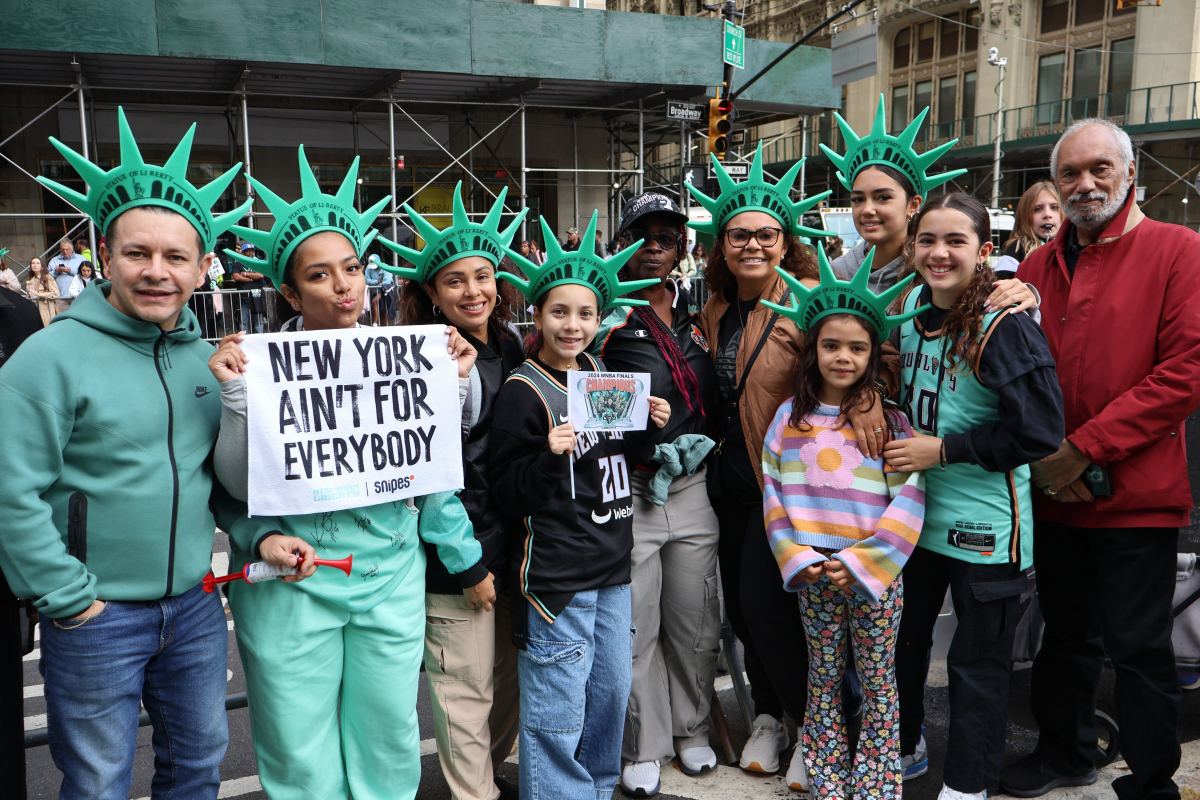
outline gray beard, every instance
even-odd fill
[[[1098,209],[1092,210],[1084,210],[1077,208],[1069,197],[1064,208],[1064,212],[1068,220],[1077,227],[1089,231],[1097,231],[1103,228],[1119,213],[1127,198],[1131,183],[1126,177],[1117,188],[1112,197],[1104,201]]]

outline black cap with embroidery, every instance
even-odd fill
[[[687,222],[688,217],[682,213],[677,203],[667,195],[653,192],[647,192],[633,198],[626,203],[622,210],[617,235],[618,239],[639,220],[649,215],[657,214],[667,217],[681,226]]]

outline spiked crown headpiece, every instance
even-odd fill
[[[886,311],[916,275],[911,274],[877,296],[868,286],[875,249],[871,248],[855,275],[848,281],[840,280],[834,272],[822,245],[817,245],[817,252],[820,275],[820,285],[811,288],[777,265],[776,270],[791,289],[791,304],[787,307],[768,301],[759,301],[765,306],[792,320],[801,331],[808,331],[820,320],[835,314],[852,314],[865,320],[875,328],[881,339],[886,338],[892,329],[928,309],[928,305],[897,315],[889,315]]]
[[[796,202],[791,201],[790,192],[805,160],[797,161],[774,185],[765,180],[762,161],[762,143],[760,142],[752,159],[747,179],[741,182],[734,181],[717,158],[712,156],[713,168],[720,190],[717,197],[710,198],[690,183],[686,186],[697,202],[712,214],[709,222],[688,222],[688,226],[701,233],[716,237],[731,217],[746,211],[760,211],[771,215],[783,224],[785,233],[811,237],[828,236],[830,232],[803,226],[803,214],[813,209],[832,192],[826,191]]]
[[[929,191],[967,172],[967,169],[957,169],[934,175],[928,175],[929,168],[958,142],[954,139],[919,155],[913,150],[913,144],[929,111],[928,106],[896,137],[885,132],[887,119],[885,97],[881,93],[871,132],[861,139],[836,111],[834,115],[847,147],[845,155],[839,155],[823,143],[818,146],[835,167],[840,181],[847,190],[852,190],[854,180],[861,171],[871,165],[886,165],[894,168],[906,176],[917,194],[927,200]]]
[[[578,250],[564,251],[544,217],[540,221],[546,248],[546,262],[539,266],[508,248],[507,254],[525,275],[524,279],[506,271],[498,273],[497,278],[505,280],[514,285],[531,303],[535,303],[553,287],[564,284],[578,284],[592,289],[597,294],[600,313],[619,305],[648,305],[648,301],[623,297],[629,293],[653,286],[660,282],[656,279],[621,281],[618,276],[619,271],[644,242],[640,239],[606,259],[595,254],[595,236],[599,212],[594,210]]]
[[[142,206],[159,206],[180,213],[200,234],[204,253],[212,249],[218,236],[229,228],[250,209],[250,201],[214,219],[211,209],[234,179],[242,163],[239,163],[204,187],[199,188],[190,183],[186,176],[196,124],[192,124],[166,162],[162,165],[145,164],[122,107],[118,107],[120,163],[107,172],[54,137],[48,139],[87,184],[87,195],[44,177],[36,178],[40,183],[83,211],[106,235],[112,220],[129,209]]]
[[[323,231],[335,231],[341,233],[351,242],[358,257],[362,258],[367,248],[379,233],[371,225],[391,198],[385,197],[363,212],[356,212],[354,205],[359,159],[355,157],[335,196],[322,192],[301,144],[297,153],[302,196],[290,204],[252,176],[248,178],[274,218],[274,223],[269,230],[257,230],[240,226],[232,226],[231,230],[266,254],[265,260],[226,249],[227,254],[247,267],[268,277],[277,288],[281,286],[288,261],[297,246],[310,236]]]
[[[406,203],[404,207],[426,246],[418,251],[380,237],[379,242],[411,263],[412,267],[394,267],[380,263],[384,269],[401,277],[424,284],[431,280],[435,273],[449,263],[468,256],[480,256],[490,261],[494,267],[498,266],[528,210],[523,208],[505,230],[499,230],[508,187],[502,188],[494,204],[482,222],[472,222],[468,216],[461,196],[462,182],[458,181],[454,191],[452,205],[452,224],[444,230],[439,230]]]

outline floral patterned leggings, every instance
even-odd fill
[[[801,587],[799,601],[809,651],[808,698],[801,744],[810,778],[812,797],[841,800],[855,798],[901,798],[899,733],[898,728],[899,709],[894,657],[902,609],[902,578],[895,579],[876,606],[858,595],[842,591],[825,576],[814,584]],[[846,665],[847,630],[853,639],[854,663],[863,687],[863,716],[857,748],[851,764],[850,746],[840,690]]]

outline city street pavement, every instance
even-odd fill
[[[701,778],[690,778],[668,765],[662,772],[663,800],[744,800],[801,797],[784,787],[782,776],[756,777],[726,765]],[[928,775],[905,784],[904,795],[908,800],[936,800],[945,750],[948,703],[943,663],[935,662],[927,695],[927,737],[931,766]],[[230,711],[230,746],[222,768],[223,785],[219,797],[255,800],[265,798],[256,776],[247,709]],[[418,710],[422,751],[422,781],[418,797],[422,800],[449,800],[449,793],[438,767],[431,712],[426,685],[422,679]],[[1185,695],[1181,729],[1184,751],[1183,763],[1175,779],[1181,786],[1199,791],[1191,797],[1200,800],[1200,692]],[[1028,751],[1036,740],[1029,708],[1029,670],[1016,671],[1012,680],[1008,740],[1009,753],[1018,754]],[[57,796],[59,777],[45,746],[27,750],[30,800],[50,800]],[[45,709],[36,651],[25,659],[26,731],[45,726]],[[148,798],[153,758],[148,727],[139,732],[135,762],[132,798]],[[1122,761],[1105,770],[1096,786],[1057,791],[1047,796],[1053,800],[1097,800],[1114,796],[1107,783],[1122,772]],[[735,747],[740,747],[747,733],[727,677],[718,681],[719,694],[728,719]],[[243,692],[245,686],[230,620],[229,645],[229,693]],[[1105,672],[1100,707],[1112,711],[1111,670]],[[227,547],[220,535],[214,565],[215,574],[225,573]],[[502,767],[501,773],[516,784],[515,757]]]

